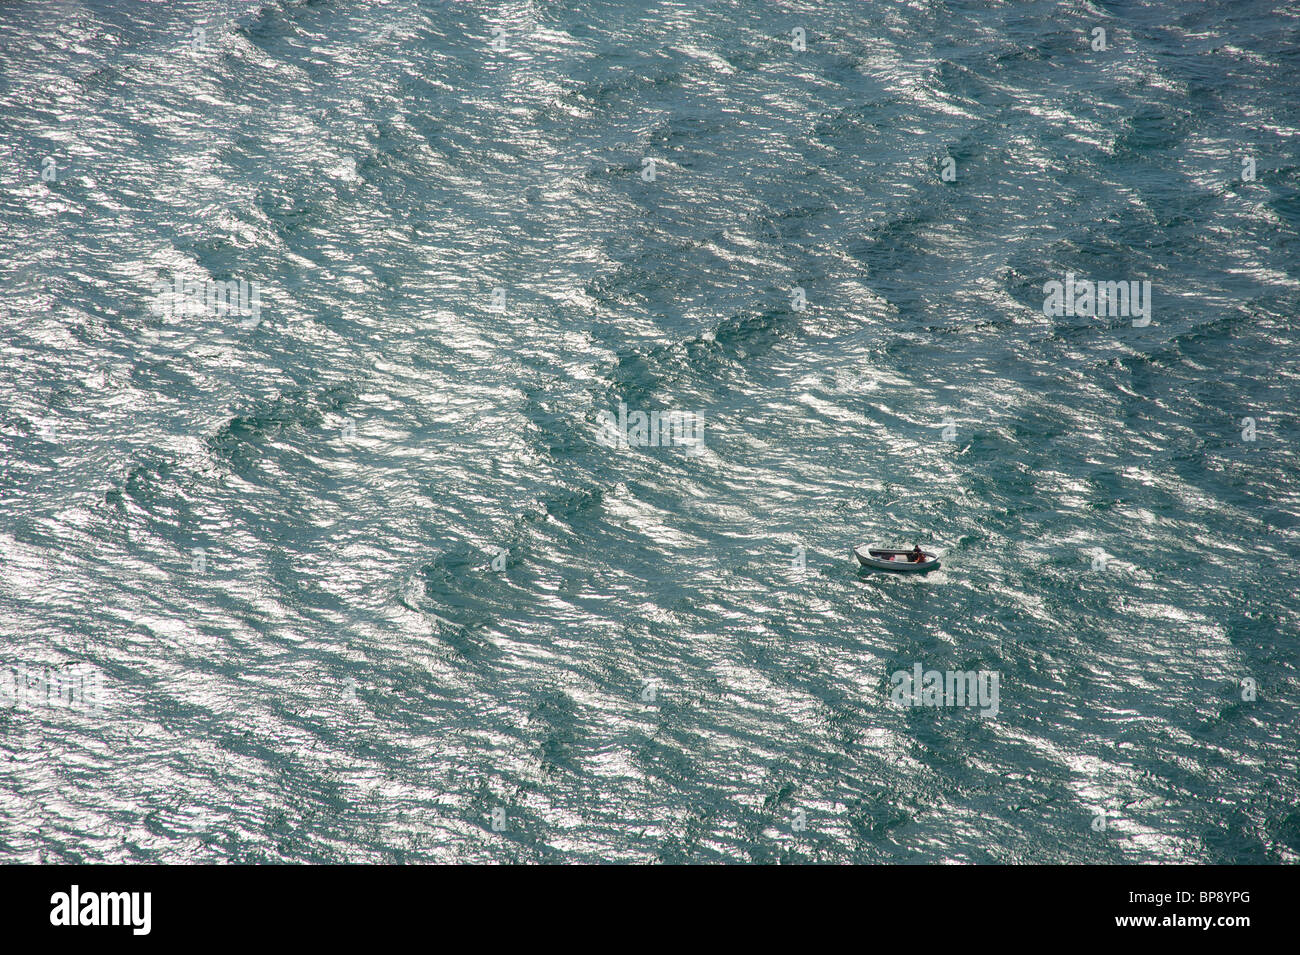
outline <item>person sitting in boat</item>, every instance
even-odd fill
[[[919,547],[919,545],[916,545],[908,558],[910,562],[922,562],[925,560],[925,556]]]

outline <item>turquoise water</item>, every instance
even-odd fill
[[[0,860],[31,862],[1296,862],[1300,857],[1297,637],[1297,313],[1300,309],[1300,13],[1285,3],[441,3],[11,3],[0,6],[0,317]],[[915,668],[997,674],[998,711],[895,704],[891,675]],[[1150,281],[1150,315],[1044,314],[1045,284]],[[697,415],[702,443],[621,446],[600,423],[621,413]],[[943,553],[941,569],[918,576],[859,572],[851,547],[892,540]],[[202,299],[211,281],[256,289],[258,310]],[[76,672],[82,695],[54,706],[47,684]]]

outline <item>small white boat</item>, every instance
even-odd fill
[[[911,551],[874,548],[858,547],[854,548],[854,553],[862,567],[899,572],[925,572],[940,567],[940,561],[936,555],[923,552],[924,560],[919,562],[910,560]]]

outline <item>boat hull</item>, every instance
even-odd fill
[[[854,553],[861,566],[872,569],[900,573],[924,573],[939,567],[940,562],[936,555],[922,552],[926,560],[919,562],[913,562],[906,559],[911,552],[902,550],[872,549],[856,547]]]

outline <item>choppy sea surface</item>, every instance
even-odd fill
[[[1299,861],[1300,431],[1300,9],[1286,2],[426,2],[19,2],[0,9],[0,862],[491,862],[1274,863]],[[998,711],[896,702],[891,675],[915,668],[996,674]],[[1150,317],[1044,313],[1045,283],[1074,280],[1150,283]],[[619,446],[599,424],[622,410],[699,415],[700,446]],[[850,549],[865,542],[919,543],[943,557],[929,575],[861,572]],[[187,300],[181,282],[255,286],[261,305],[244,313]]]

